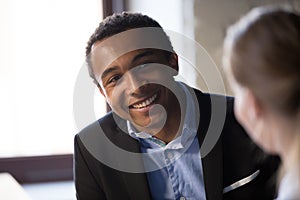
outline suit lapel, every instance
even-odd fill
[[[136,199],[151,200],[151,195],[149,187],[147,178],[146,173],[134,173],[122,172],[122,177],[130,197],[130,199]],[[125,128],[126,122],[123,120],[122,122],[121,120],[119,126],[116,127],[117,131],[117,137],[114,138],[114,143],[125,150],[134,153],[141,153],[140,151],[140,147],[139,142],[131,137],[126,133],[124,132],[128,128]],[[133,159],[129,160],[127,160],[127,164],[130,164],[130,162],[135,163],[134,166],[135,166],[139,165],[139,169],[145,168],[144,167],[144,165],[142,157],[134,157]]]
[[[207,200],[220,200],[222,199],[223,181],[222,152],[222,146],[220,141],[220,139],[210,153],[203,158],[202,157],[202,162],[204,181],[205,188]]]
[[[222,194],[223,186],[223,164],[222,145],[222,141],[220,137],[218,141],[215,145],[211,151],[205,156],[201,155],[202,161],[203,172],[204,182],[206,194],[206,200],[221,200],[223,193]],[[195,90],[196,95],[199,103],[200,117],[198,132],[198,137],[200,149],[201,149],[204,140],[210,123],[211,117],[211,97],[200,92]]]

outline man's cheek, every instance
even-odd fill
[[[113,109],[112,110],[119,114],[126,112],[126,108],[125,108],[123,103],[125,102],[119,101],[119,99],[115,99],[115,100],[108,102],[109,106]]]
[[[106,96],[105,98],[108,105],[112,108],[113,108],[113,104],[111,100],[109,100],[111,99]]]

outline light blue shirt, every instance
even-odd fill
[[[138,140],[141,146],[141,152],[147,154],[144,158],[145,167],[146,171],[150,171],[147,174],[148,181],[153,199],[157,200],[168,199],[185,200],[183,199],[194,200],[205,200],[206,198],[204,186],[202,166],[199,145],[197,137],[197,127],[195,103],[188,89],[182,83],[178,83],[184,91],[186,95],[187,104],[186,107],[186,113],[181,135],[167,144],[160,140],[144,132],[136,132],[134,128],[128,120],[127,123],[128,131],[130,136]]]

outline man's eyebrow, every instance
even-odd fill
[[[155,54],[153,53],[155,52],[151,51],[147,50],[149,51],[145,51],[137,55],[132,59],[132,63],[139,61],[138,60],[143,58],[144,57],[151,55]]]
[[[110,73],[117,70],[119,68],[116,66],[109,68],[105,70],[104,71],[101,76],[101,81],[103,79]]]

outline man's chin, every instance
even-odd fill
[[[141,121],[137,121],[133,123],[134,125],[139,131],[149,133],[149,134],[154,135],[159,132],[161,131],[165,124],[165,120],[157,118],[152,118],[152,120],[150,119]]]

